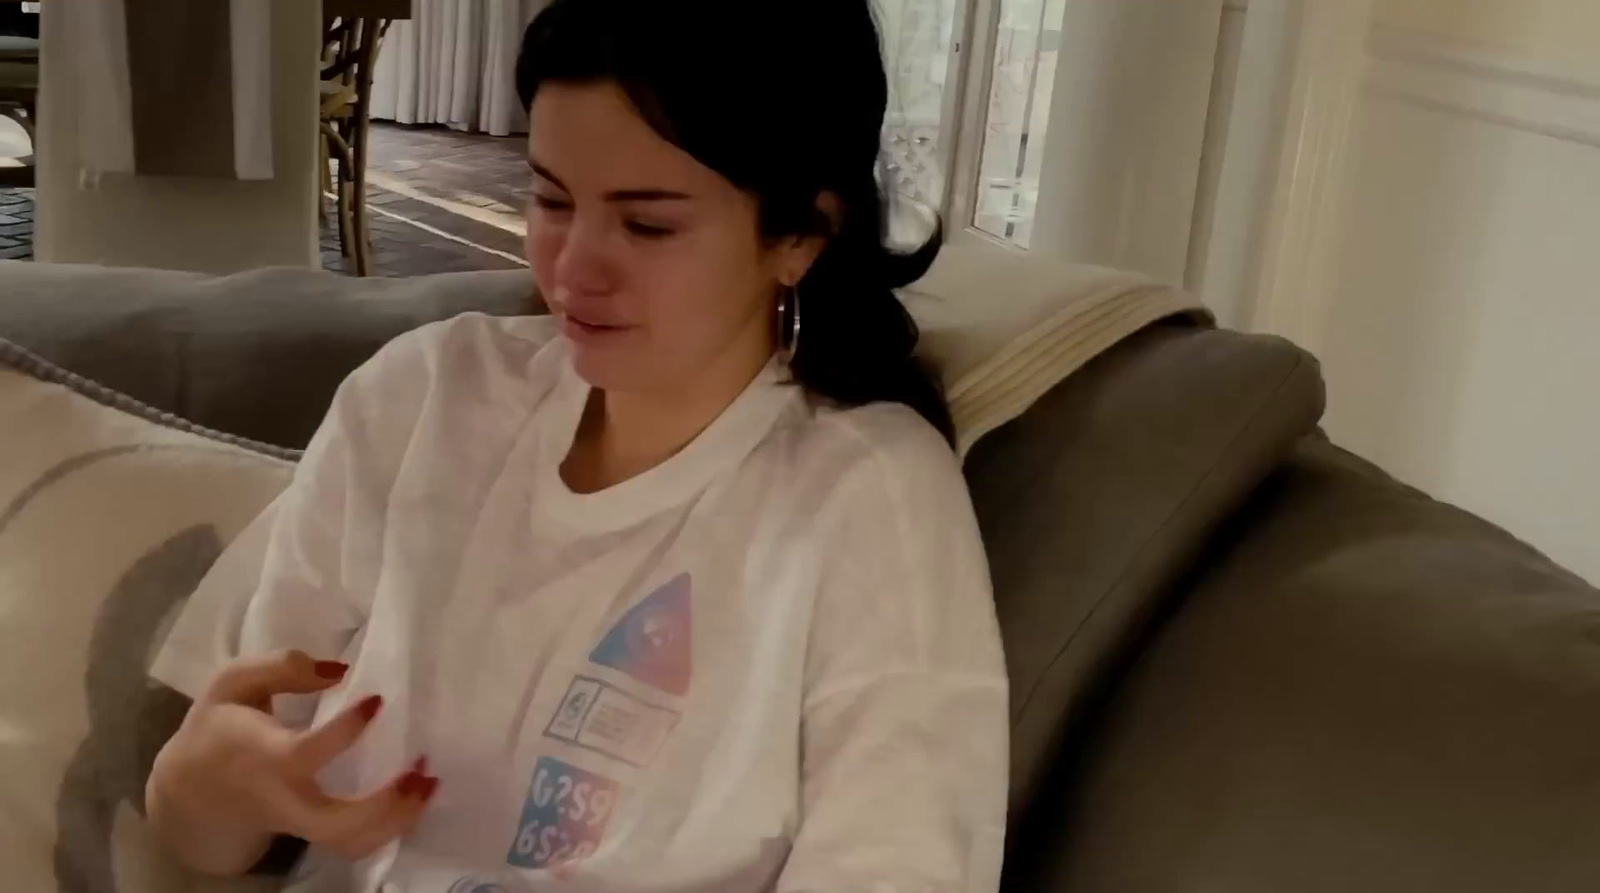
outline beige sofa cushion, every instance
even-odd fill
[[[152,760],[187,708],[182,697],[148,683],[146,669],[165,626],[228,542],[285,487],[293,466],[284,457],[165,418],[38,361],[0,341],[0,773],[0,889],[152,893],[254,888],[250,881],[220,886],[189,876],[163,855],[143,820],[143,785]]]
[[[1307,442],[1257,496],[1238,523],[1248,535],[1223,547],[1187,602],[1151,644],[1113,700],[1104,726],[1050,795],[1051,836],[1010,867],[1012,889],[1083,893],[1251,891],[1402,893],[1600,890],[1600,593],[1489,523],[1427,498],[1325,442]]]

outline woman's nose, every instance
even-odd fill
[[[614,270],[605,233],[598,227],[580,220],[574,220],[567,232],[555,263],[556,288],[573,293],[595,293],[609,291],[614,285]]]

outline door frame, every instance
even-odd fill
[[[1248,329],[1284,336],[1316,352],[1327,307],[1329,270],[1342,246],[1347,179],[1356,147],[1356,126],[1368,64],[1368,43],[1372,28],[1374,0],[1295,0],[1300,8],[1290,36],[1293,46],[1288,103],[1277,162],[1263,219],[1261,249],[1256,267],[1254,294],[1246,297]]]

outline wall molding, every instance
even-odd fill
[[[1370,60],[1366,84],[1366,95],[1476,119],[1490,124],[1600,148],[1600,69],[1584,71],[1529,59],[1394,26],[1374,25],[1366,47]]]

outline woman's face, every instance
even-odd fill
[[[694,385],[706,375],[751,375],[773,350],[773,302],[782,285],[797,282],[816,255],[799,239],[770,246],[759,234],[757,200],[655,133],[614,83],[548,83],[540,87],[530,111],[529,155],[534,177],[528,215],[527,255],[542,293],[574,346],[577,371],[593,386],[608,391],[663,393]]]

